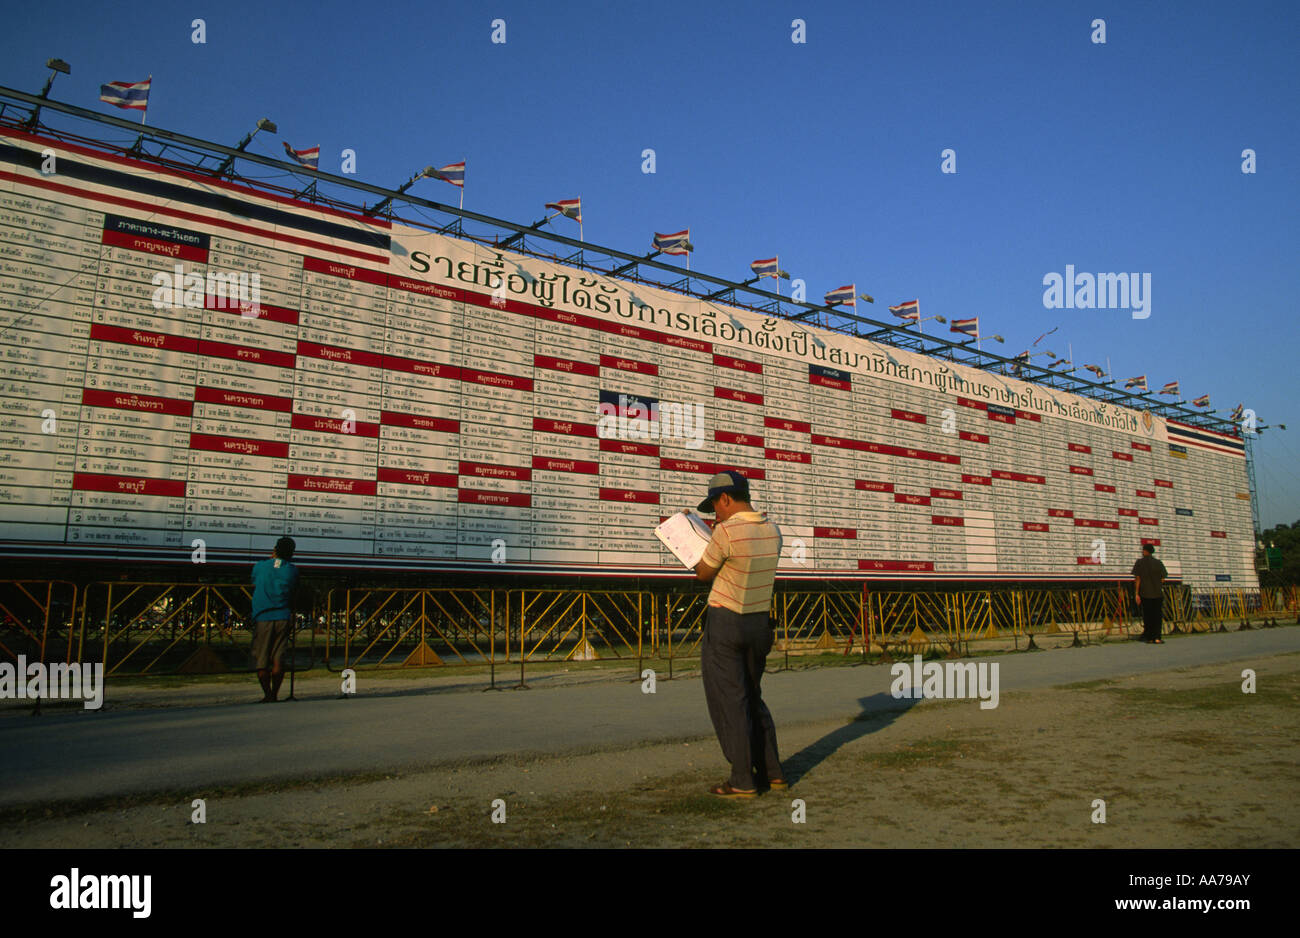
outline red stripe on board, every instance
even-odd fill
[[[389,275],[386,271],[372,270],[355,265],[308,256],[304,256],[302,266],[304,271],[342,278],[387,287]]]
[[[379,437],[379,424],[353,420],[349,422],[342,418],[334,418],[315,416],[303,413],[295,413],[291,419],[291,428],[311,432],[321,432],[362,437]]]
[[[658,366],[654,364],[631,359],[601,354],[599,358],[599,368],[608,368],[655,376],[659,374]]]
[[[575,460],[533,456],[532,461],[532,468],[537,471],[562,472],[584,474],[599,474],[599,463],[595,461]]]
[[[186,497],[186,484],[184,480],[160,479],[137,476],[124,476],[89,473],[74,473],[72,489],[80,491],[94,491],[147,496]]]
[[[814,537],[821,538],[852,539],[856,539],[857,535],[855,529],[834,527],[814,527]]]
[[[101,243],[108,246],[137,251],[157,256],[163,256],[175,260],[183,260],[198,263],[208,263],[208,253],[206,249],[164,240],[139,236],[123,232],[104,230],[101,237]]]
[[[860,480],[855,480],[855,488],[859,490],[880,492],[893,493],[895,484],[887,482],[871,480]]]
[[[521,481],[531,481],[531,469],[524,467],[490,464],[461,460],[458,465],[458,471],[460,475],[482,478],[503,479]]]
[[[377,482],[385,483],[453,488],[458,487],[458,476],[453,473],[421,471],[387,468],[379,468],[377,472]]]
[[[297,344],[297,354],[300,356],[365,367],[382,368],[384,363],[382,354],[365,351],[306,342],[299,340]]]
[[[289,458],[290,444],[249,438],[233,438],[216,435],[190,433],[189,449],[275,458]]]
[[[730,356],[714,353],[713,358],[714,365],[759,374],[763,373],[763,366],[759,363],[736,358]]]
[[[531,495],[524,493],[482,491],[459,488],[458,493],[458,502],[462,503],[510,507],[531,507]]]
[[[226,406],[286,413],[292,410],[292,398],[233,391],[201,386],[195,388],[195,402]]]
[[[538,368],[588,376],[599,376],[600,367],[594,364],[544,355],[534,354],[534,365]]]
[[[249,347],[204,339],[198,345],[198,355],[243,361],[253,364],[292,369],[296,367],[296,356],[292,353]]]
[[[601,487],[599,491],[599,499],[604,500],[630,502],[649,504],[660,504],[660,498],[659,493],[637,490]]]
[[[153,396],[92,389],[82,390],[81,404],[90,406],[139,411],[174,416],[191,416],[194,402]]]
[[[636,443],[613,439],[601,439],[599,445],[600,451],[611,452],[626,455],[635,455],[657,457],[661,454],[659,446],[654,444]]]
[[[373,496],[377,493],[377,481],[370,480],[291,474],[288,478],[287,489],[350,495]]]
[[[767,428],[783,430],[790,432],[809,434],[811,433],[811,424],[806,422],[790,420],[783,418],[767,416],[764,419],[764,426]]]
[[[764,400],[763,395],[752,392],[720,387],[714,387],[714,396],[717,398],[732,400],[744,403],[753,404],[761,406]]]
[[[761,436],[724,431],[715,431],[714,437],[716,442],[744,446],[763,447],[764,441]]]
[[[282,232],[262,229],[217,218],[211,215],[164,206],[157,203],[111,195],[41,179],[34,179],[0,170],[0,179],[6,179],[28,186],[54,191],[88,200],[122,207],[145,213],[151,216],[166,216],[188,222],[196,222],[211,226],[317,250],[325,250],[371,262],[383,264],[388,262],[386,257],[352,249],[325,244]],[[78,149],[58,140],[57,146],[62,149]],[[157,166],[146,167],[155,173],[160,171]],[[212,186],[213,182],[210,176],[203,184]],[[272,198],[258,193],[261,198]]]
[[[388,411],[382,411],[381,416],[381,425],[404,427],[425,431],[453,433],[460,433],[460,422],[455,419]]]
[[[879,560],[861,559],[858,562],[858,569],[865,570],[906,571],[931,572],[934,568],[933,562],[924,561]]]
[[[535,432],[551,433],[569,436],[575,436],[596,438],[597,434],[596,425],[567,421],[562,421],[545,418],[533,418],[532,427]]]
[[[140,330],[97,323],[92,323],[88,337],[92,340],[105,341],[116,343],[143,346],[162,351],[172,351],[180,353],[193,353],[197,352],[198,340],[190,338],[163,333]]]

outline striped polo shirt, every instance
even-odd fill
[[[741,510],[727,520],[714,526],[712,538],[701,559],[711,568],[721,567],[713,581],[708,601],[710,605],[724,607],[740,614],[766,612],[770,610],[774,579],[782,544],[779,528],[758,512]]]

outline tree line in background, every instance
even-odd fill
[[[1300,519],[1290,525],[1280,524],[1263,532],[1259,537],[1265,548],[1275,547],[1280,554],[1280,559],[1275,555],[1266,561],[1265,555],[1262,551],[1258,555],[1259,580],[1262,587],[1273,587],[1300,584]]]

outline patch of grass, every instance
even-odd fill
[[[1230,737],[1223,733],[1187,731],[1162,734],[1158,738],[1162,740],[1207,749],[1213,748],[1219,751],[1230,752],[1240,751],[1242,747],[1234,742]]]
[[[1244,707],[1266,705],[1291,705],[1294,691],[1295,676],[1287,675],[1259,681],[1255,694],[1243,694],[1240,681],[1235,679],[1215,686],[1171,690],[1140,687],[1128,688],[1109,688],[1110,692],[1122,695],[1124,707],[1131,707],[1133,712],[1149,712],[1153,708],[1176,710],[1217,711],[1238,710]]]
[[[883,752],[866,753],[862,758],[864,762],[882,768],[917,768],[928,765],[947,765],[959,759],[976,755],[988,755],[992,748],[987,744],[965,739],[934,737]]]
[[[1106,689],[1116,686],[1118,682],[1111,679],[1097,679],[1099,680],[1088,681],[1062,685],[1060,689],[1067,690],[1085,690]]]

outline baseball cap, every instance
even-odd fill
[[[744,500],[748,500],[749,496],[748,482],[742,474],[734,470],[725,470],[714,475],[709,481],[708,496],[696,507],[699,512],[714,512],[712,502],[718,495],[726,493]]]

